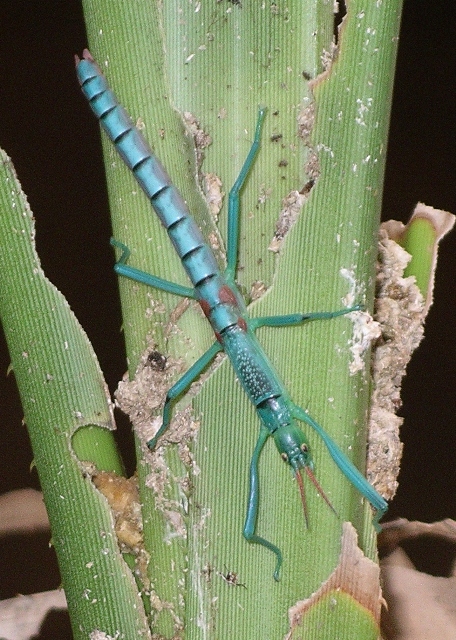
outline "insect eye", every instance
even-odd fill
[[[304,443],[300,446],[301,452],[306,453],[309,451],[308,445]]]
[[[283,453],[282,452],[281,457],[284,462],[288,462],[288,455],[286,453]]]

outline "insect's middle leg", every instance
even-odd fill
[[[214,358],[217,353],[221,351],[222,347],[219,342],[215,342],[168,391],[166,397],[162,416],[162,424],[158,431],[152,439],[146,443],[151,450],[154,449],[159,439],[168,428],[171,420],[172,408],[174,401],[184,393],[199,376]]]
[[[248,318],[248,326],[254,331],[260,327],[283,327],[299,325],[307,321],[326,319],[330,319],[350,313],[355,311],[359,311],[363,309],[363,305],[355,305],[355,306],[335,311],[321,312],[301,313],[253,318]]]
[[[352,484],[371,504],[376,511],[373,521],[374,528],[379,532],[381,528],[379,521],[386,512],[388,507],[387,502],[374,488],[355,466],[347,456],[341,450],[325,430],[303,409],[297,405],[293,405],[292,410],[292,415],[296,418],[312,427],[322,440],[326,446],[332,458],[340,470]]]
[[[250,467],[250,474],[249,493],[247,511],[243,534],[246,540],[252,543],[260,544],[273,552],[276,556],[276,567],[273,576],[277,582],[279,579],[279,574],[282,563],[282,553],[278,547],[264,538],[255,534],[257,524],[259,501],[259,458],[265,443],[270,435],[268,429],[261,424],[260,433],[252,457]]]

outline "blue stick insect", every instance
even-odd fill
[[[298,325],[310,320],[336,318],[361,308],[357,306],[332,312],[302,313],[268,317],[249,318],[245,304],[235,281],[238,251],[239,207],[240,193],[258,152],[265,110],[260,107],[253,143],[238,177],[229,194],[228,219],[227,268],[221,272],[214,256],[189,212],[186,204],[164,169],[115,97],[89,51],[84,49],[83,59],[76,58],[77,75],[83,92],[95,114],[124,161],[133,173],[168,233],[194,288],[185,287],[148,274],[126,264],[130,253],[128,247],[113,239],[111,243],[123,252],[114,268],[117,274],[161,290],[197,300],[214,330],[216,341],[169,390],[164,403],[162,424],[157,433],[147,444],[152,451],[170,423],[173,404],[191,385],[212,361],[217,353],[224,351],[230,360],[241,384],[256,409],[260,422],[260,432],[250,463],[248,504],[243,534],[247,541],[262,545],[276,555],[274,578],[278,581],[282,560],[282,552],[275,544],[256,534],[259,502],[259,458],[267,440],[271,435],[282,458],[290,467],[299,486],[306,524],[308,517],[304,485],[300,471],[304,470],[330,508],[335,511],[313,473],[313,464],[308,444],[296,421],[306,423],[319,435],[339,469],[375,509],[374,526],[380,531],[379,521],[387,509],[387,504],[325,431],[307,412],[293,402],[255,336],[258,327],[282,327]]]

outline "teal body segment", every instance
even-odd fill
[[[294,314],[250,319],[244,302],[235,282],[238,248],[239,208],[240,193],[259,149],[262,126],[266,111],[260,107],[253,144],[229,196],[227,266],[223,273],[182,198],[163,167],[114,95],[89,52],[85,49],[83,60],[76,59],[77,75],[83,92],[102,126],[142,188],[166,230],[193,286],[185,287],[143,272],[127,264],[130,250],[116,239],[110,242],[122,251],[114,269],[120,275],[164,291],[198,300],[215,333],[216,341],[174,385],[168,392],[164,404],[162,425],[148,445],[152,451],[170,424],[173,404],[190,386],[221,350],[226,353],[244,390],[255,407],[260,421],[260,433],[252,456],[249,473],[249,494],[243,535],[248,541],[262,545],[276,555],[274,578],[278,580],[283,558],[280,548],[257,534],[259,499],[259,460],[266,441],[272,436],[278,451],[295,476],[300,490],[306,521],[308,516],[301,470],[305,472],[330,507],[334,510],[314,475],[310,448],[298,422],[304,423],[311,427],[323,441],[338,468],[375,509],[374,526],[379,530],[379,521],[387,509],[387,503],[339,448],[323,428],[302,408],[294,404],[254,333],[260,326],[281,327],[300,325],[307,321],[334,318],[360,309],[360,305],[336,311]]]

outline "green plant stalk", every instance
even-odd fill
[[[0,180],[0,314],[19,391],[52,532],[52,541],[57,554],[75,639],[86,639],[97,629],[113,637],[120,631],[127,637],[147,637],[148,631],[140,599],[131,574],[122,559],[116,540],[111,513],[105,500],[92,484],[90,477],[93,468],[122,474],[123,470],[112,434],[113,420],[106,388],[99,366],[88,339],[62,295],[43,275],[35,249],[33,218],[9,158],[2,151],[2,164]]]
[[[326,77],[315,84],[313,97],[302,73],[317,77],[323,48],[329,52],[333,15],[319,12],[320,3],[289,2],[270,5],[219,3],[184,4],[140,2],[136,4],[86,0],[84,6],[90,47],[120,99],[135,120],[140,118],[149,141],[186,199],[205,235],[223,247],[226,224],[226,196],[243,162],[252,139],[258,104],[269,107],[262,147],[242,197],[239,283],[248,293],[254,280],[265,284],[269,292],[250,307],[253,315],[334,309],[360,301],[372,302],[376,243],[401,3],[349,2],[338,58]],[[207,638],[215,628],[219,637],[274,638],[285,635],[288,607],[313,593],[335,567],[340,549],[341,520],[349,519],[358,526],[361,546],[370,557],[375,554],[368,507],[363,509],[359,495],[341,475],[314,434],[309,433],[319,479],[340,514],[339,522],[311,489],[308,496],[312,527],[306,532],[297,489],[272,445],[266,447],[261,463],[261,499],[258,533],[279,544],[285,555],[281,583],[273,583],[273,558],[261,547],[250,545],[241,538],[247,493],[248,467],[258,431],[258,419],[225,361],[206,382],[192,406],[202,425],[193,448],[194,470],[187,516],[187,539],[169,536],[169,525],[153,507],[150,489],[143,487],[146,546],[151,554],[150,573],[158,603],[153,630],[164,637]],[[369,371],[349,376],[351,324],[347,318],[290,329],[260,331],[259,336],[296,402],[306,407],[361,468],[365,457],[365,420],[369,398]],[[154,342],[168,355],[186,357],[189,364],[208,347],[213,338],[193,304],[166,337],[163,328],[176,304],[171,297],[124,280],[120,284],[130,376],[134,374],[142,353]],[[188,284],[170,243],[146,200],[104,139],[114,236],[132,248],[131,265],[164,278]],[[317,155],[318,179],[278,257],[267,251],[284,197],[293,190],[302,190],[308,179],[304,169],[310,151],[296,135],[298,113],[314,101],[318,112],[310,137]],[[198,120],[213,142],[206,150],[201,171],[219,176],[225,198],[217,224],[210,216],[199,189],[195,187],[195,156],[179,115],[185,111]],[[315,627],[309,637],[357,637],[355,628],[345,629],[343,607],[322,636]],[[246,589],[227,584],[221,576],[226,569],[236,572]],[[171,450],[169,464],[176,477],[183,472]],[[165,311],[153,317],[151,300],[160,300]],[[175,484],[167,488],[168,498],[182,501]],[[150,465],[139,465],[140,481],[144,484]]]
[[[409,226],[401,244],[407,251],[411,254],[412,258],[404,273],[404,276],[414,275],[418,286],[424,298],[426,297],[432,272],[434,255],[434,249],[436,242],[436,232],[434,227],[431,222],[423,218],[416,218]]]

